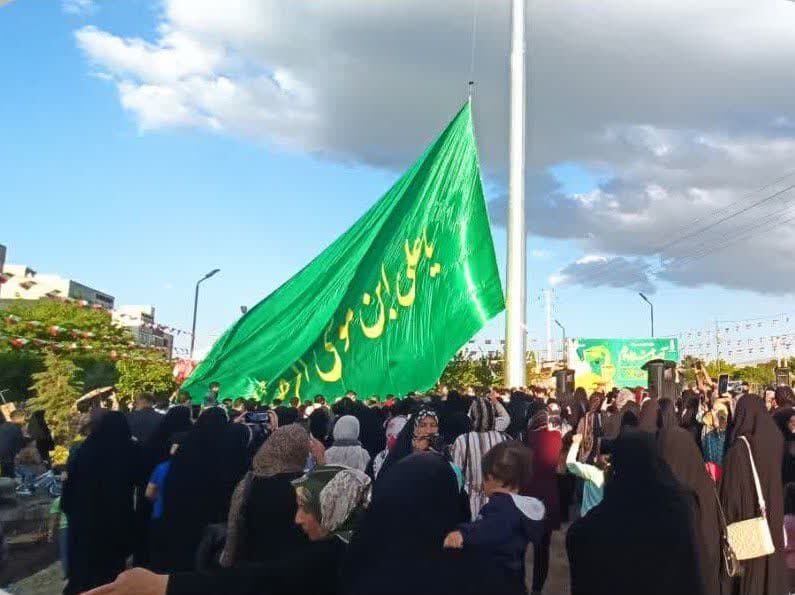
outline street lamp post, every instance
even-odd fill
[[[195,344],[195,340],[197,317],[198,301],[200,284],[204,281],[210,278],[220,272],[220,269],[214,269],[208,273],[196,282],[195,293],[193,316],[191,338],[190,355],[190,359],[193,359],[193,356]]]
[[[566,335],[566,331],[564,326],[556,319],[554,321],[557,326],[561,329],[562,333],[562,341],[563,347],[562,346],[564,364],[567,368],[567,354]]]
[[[650,307],[651,332],[651,337],[654,338],[654,307],[652,303],[643,293],[639,293],[639,295]]]

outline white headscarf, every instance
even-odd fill
[[[326,465],[341,465],[361,471],[365,471],[370,460],[370,455],[361,445],[358,439],[360,428],[359,420],[352,416],[344,416],[337,420],[333,430],[334,445],[325,452]]]

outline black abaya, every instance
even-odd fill
[[[154,561],[157,567],[171,571],[188,571],[194,569],[197,550],[207,525],[225,522],[227,517],[232,492],[246,470],[248,452],[243,433],[247,428],[240,424],[228,424],[225,412],[216,407],[204,411],[174,457],[165,484],[162,524],[164,536],[164,559]]]
[[[466,551],[451,551],[442,549],[445,536],[468,518],[468,509],[460,504],[459,489],[455,474],[449,464],[439,454],[422,453],[409,456],[396,463],[390,472],[376,484],[371,506],[351,542],[343,572],[343,594],[348,595],[401,595],[415,592],[432,593],[436,595],[514,594],[523,591],[523,586],[508,583],[500,571],[488,558]]]
[[[717,504],[717,498],[714,484],[706,471],[702,455],[689,432],[679,427],[668,427],[659,431],[657,438],[658,451],[661,457],[670,467],[676,479],[683,487],[691,492],[694,498],[694,516],[699,538],[697,542],[700,566],[706,595],[720,595],[721,554],[720,543],[721,528]]]
[[[44,411],[38,410],[33,413],[28,423],[27,429],[29,437],[35,440],[37,449],[43,461],[50,461],[50,452],[56,447],[50,430],[46,421]]]
[[[733,579],[728,579],[723,592],[739,595],[782,595],[788,592],[786,571],[783,554],[783,491],[781,479],[781,470],[783,451],[783,439],[772,418],[765,408],[764,401],[755,395],[743,395],[737,403],[734,418],[729,429],[729,445],[724,460],[723,475],[720,492],[727,523],[749,519],[759,515],[756,492],[747,448],[739,436],[745,436],[750,444],[767,508],[767,518],[776,552],[772,555],[743,562],[744,576]]]
[[[782,467],[782,481],[785,486],[788,483],[795,482],[795,435],[789,430],[789,421],[791,417],[795,416],[795,408],[786,401],[786,404],[778,409],[773,413],[773,418],[784,439],[784,451]],[[785,392],[784,395],[790,395]],[[777,400],[782,397],[777,397]]]
[[[143,458],[142,471],[136,482],[136,499],[134,561],[134,565],[154,568],[149,551],[154,542],[160,542],[159,538],[153,539],[151,533],[152,502],[145,497],[145,490],[154,468],[169,459],[173,438],[178,434],[188,432],[192,426],[190,408],[183,406],[177,406],[172,408],[166,413],[150,438],[143,446]]]
[[[689,432],[700,449],[701,447],[701,436],[702,424],[696,420],[700,405],[700,400],[699,396],[691,391],[687,391],[682,395],[683,404],[680,423],[682,428]]]
[[[659,429],[679,426],[674,402],[669,399],[665,398],[658,401],[658,421],[657,425]]]
[[[567,534],[566,543],[570,566],[572,595],[700,595],[703,591],[698,568],[695,528],[690,497],[677,484],[669,468],[658,456],[653,435],[634,429],[625,429],[612,446],[612,474],[605,487],[604,499],[585,516],[573,523]]]
[[[642,431],[652,433],[656,433],[658,428],[659,400],[657,397],[651,397],[641,405],[638,428]]]
[[[68,539],[68,581],[64,594],[81,593],[114,580],[125,567],[126,560],[132,549],[133,505],[133,489],[139,464],[137,447],[132,440],[129,426],[124,414],[117,412],[109,412],[104,415],[83,444],[78,448],[70,459],[61,504],[69,522]]]

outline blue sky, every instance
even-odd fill
[[[160,323],[189,329],[194,281],[209,270],[218,267],[222,274],[203,285],[197,344],[202,348],[239,315],[239,305],[253,305],[297,271],[362,214],[390,185],[400,171],[318,159],[310,154],[285,150],[263,142],[194,129],[164,129],[142,132],[135,118],[120,105],[116,87],[98,73],[75,44],[74,31],[88,24],[123,35],[153,38],[158,22],[157,9],[142,0],[104,3],[89,14],[66,14],[58,2],[18,0],[0,8],[0,69],[4,74],[0,107],[0,177],[2,181],[0,242],[8,245],[8,262],[28,265],[41,272],[59,273],[116,296],[117,304],[154,304]],[[655,298],[658,334],[705,326],[712,318],[736,319],[791,311],[791,297],[764,296],[744,290],[690,289],[663,284]],[[554,314],[566,324],[569,336],[637,336],[646,334],[649,310],[633,290],[573,287],[558,289]],[[536,299],[551,275],[583,255],[576,243],[531,236],[528,241],[528,318],[532,336],[543,336],[543,309]],[[586,165],[564,160],[549,170],[569,194],[593,190],[605,177]],[[504,230],[493,230],[500,266],[504,269]],[[501,317],[486,329],[484,336],[500,337]],[[446,123],[443,119],[423,135],[429,142]],[[458,106],[450,105],[450,118]]]

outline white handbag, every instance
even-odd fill
[[[729,524],[727,528],[728,540],[738,560],[747,560],[767,556],[775,552],[775,549],[766,516],[766,506],[750,445],[745,437],[741,435],[740,439],[746,444],[752,471],[760,514],[760,516],[753,518]]]

